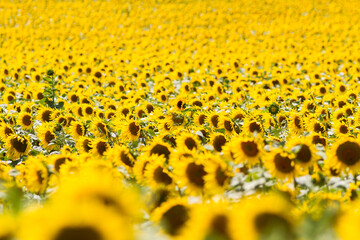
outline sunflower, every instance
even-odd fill
[[[74,121],[71,123],[70,130],[71,134],[74,139],[77,139],[83,136],[85,136],[85,129],[84,124],[78,121]]]
[[[164,156],[162,155],[158,155],[154,154],[149,157],[149,164],[147,164],[144,174],[145,183],[149,186],[155,188],[172,187],[173,183],[172,173],[166,168],[165,164],[166,160]]]
[[[338,136],[344,136],[348,135],[351,131],[352,130],[346,122],[340,121],[335,121],[333,126],[335,134]]]
[[[134,120],[126,120],[121,124],[123,124],[121,128],[121,135],[124,139],[133,140],[131,141],[136,140],[140,137],[141,131],[141,127],[139,122]]]
[[[295,163],[295,157],[293,153],[290,153],[286,152],[282,149],[273,149],[269,155],[268,153],[267,159],[265,162],[265,166],[273,176],[278,177],[276,178],[291,180],[295,175],[297,171],[296,170],[298,166]]]
[[[225,151],[231,153],[231,158],[237,163],[246,163],[250,165],[251,166],[257,164],[264,153],[264,145],[261,138],[249,137],[238,136],[238,137],[232,139],[230,143],[228,144]]]
[[[90,153],[92,149],[92,143],[93,139],[86,137],[79,137],[76,142],[76,146],[77,150],[81,153]]]
[[[241,239],[244,235],[248,240],[264,239],[268,236],[276,236],[276,239],[288,239],[286,240],[296,239],[295,227],[296,219],[292,212],[293,207],[289,201],[278,195],[271,194],[273,195],[263,196],[259,198],[249,198],[242,201],[237,205],[236,212],[239,214],[238,221],[247,224],[239,224],[240,228],[235,231],[236,239]]]
[[[306,129],[307,131],[317,133],[323,135],[327,135],[326,128],[323,123],[318,120],[314,118],[310,118],[312,119],[307,120]]]
[[[331,150],[327,154],[326,161],[328,165],[341,171],[348,171],[356,173],[360,170],[360,140],[348,137],[343,137],[338,140],[331,146]]]
[[[132,169],[134,166],[135,161],[128,148],[124,147],[126,146],[115,145],[114,147],[108,150],[105,154],[107,158],[108,159],[116,166],[123,166],[128,172],[132,172]]]
[[[70,240],[81,239],[104,240],[111,240],[115,239],[120,240],[130,240],[134,239],[132,228],[125,218],[119,217],[119,215],[112,211],[96,203],[90,202],[79,204],[63,204],[59,203],[48,205],[44,208],[38,208],[27,214],[21,219],[21,228],[18,234],[19,239],[30,240]],[[43,227],[32,223],[39,222],[47,223]],[[103,219],[107,219],[108,223],[104,223]]]
[[[99,138],[92,140],[90,147],[91,147],[90,153],[91,152],[94,156],[98,156],[103,157],[105,153],[109,148],[109,144],[106,140]]]
[[[26,112],[23,112],[19,114],[18,118],[18,122],[22,127],[22,128],[26,130],[31,129],[31,128],[33,124],[33,119],[31,115],[32,114],[30,114]]]
[[[212,133],[210,136],[209,144],[213,146],[214,150],[218,152],[222,152],[223,148],[228,141],[225,135],[221,133]]]
[[[220,126],[219,119],[220,121],[219,117],[220,119],[220,114],[217,113],[212,111],[207,114],[206,119],[209,124],[209,126],[213,127],[214,128],[219,128]]]
[[[178,162],[179,163],[174,164],[174,173],[176,178],[178,182],[180,187],[186,187],[186,192],[191,195],[198,195],[204,192],[205,186],[205,177],[208,173],[206,171],[206,164],[204,160],[196,156],[193,158],[182,158],[182,161]]]
[[[139,156],[138,156],[133,168],[133,172],[138,183],[143,183],[145,178],[144,176],[147,167],[150,162],[149,160],[149,156],[147,154],[143,154]]]
[[[118,214],[119,216],[128,218],[129,221],[135,221],[139,220],[140,214],[139,208],[142,207],[137,194],[133,189],[125,188],[122,182],[122,178],[117,176],[117,170],[103,161],[94,160],[90,160],[83,163],[81,168],[77,174],[70,175],[62,178],[58,191],[52,196],[52,201],[60,205],[67,204],[83,204],[89,202],[94,202]]]
[[[311,142],[311,137],[302,137],[298,138],[294,138],[293,140],[287,142],[286,144],[286,148],[293,153],[294,153],[295,157],[296,164],[298,164],[302,167],[304,168],[308,168],[312,166],[317,159],[316,150],[315,146]]]
[[[236,234],[239,234],[239,225],[242,224],[238,221],[236,212],[232,210],[230,205],[228,203],[219,201],[218,203],[210,202],[197,205],[199,206],[194,206],[191,212],[190,219],[187,224],[187,228],[183,231],[182,235],[182,239],[209,239],[224,240],[228,240],[243,239],[240,237],[238,239]]]
[[[177,149],[184,148],[185,148],[191,151],[192,150],[199,150],[201,146],[201,145],[198,140],[198,138],[194,135],[188,132],[182,132],[179,137],[176,138],[176,143]]]
[[[205,170],[208,174],[204,177],[205,181],[205,185],[206,193],[211,194],[222,194],[227,187],[229,186],[231,179],[233,176],[232,168],[228,165],[226,163],[219,155],[208,154],[204,154],[204,156],[199,156],[207,160],[208,164],[205,166]]]
[[[42,107],[37,113],[37,119],[44,123],[45,122],[49,122],[53,120],[51,117],[51,116],[53,112],[54,111],[50,108],[46,107]]]
[[[242,130],[246,133],[252,133],[250,134],[256,133],[261,134],[263,131],[263,127],[261,123],[255,119],[253,118],[246,118],[244,121],[244,126],[243,124]]]
[[[59,173],[61,168],[64,164],[68,164],[66,163],[75,161],[74,157],[71,154],[67,153],[62,153],[64,154],[52,155],[47,158],[46,157],[46,162],[47,162],[49,167],[51,166],[55,172]]]
[[[98,118],[94,118],[91,123],[90,130],[95,136],[100,137],[108,137],[110,135],[108,125],[102,119]]]
[[[161,138],[154,138],[151,143],[151,144],[145,147],[143,151],[147,153],[148,156],[154,155],[152,154],[162,155],[167,159],[169,159],[173,151],[171,146],[170,144],[163,141],[162,140]]]
[[[3,141],[5,141],[7,138],[15,133],[11,126],[7,124],[3,123],[0,126],[0,136]]]
[[[181,236],[186,227],[191,215],[192,207],[185,198],[178,198],[174,199],[171,199],[165,202],[152,213],[151,218],[152,221],[160,225],[162,232],[174,238]]]
[[[38,127],[37,132],[38,132],[38,136],[42,143],[44,147],[50,150],[50,149],[52,150],[57,148],[57,146],[53,143],[56,138],[55,130],[55,126],[51,123],[47,123]]]
[[[207,115],[207,114],[201,111],[197,111],[194,115],[194,121],[196,124],[201,126],[205,124],[207,120],[206,121]]]
[[[290,128],[290,132],[295,135],[300,135],[304,130],[304,122],[302,116],[298,113],[294,113],[290,115],[289,123],[288,127]]]
[[[2,227],[1,226],[0,233],[0,239],[8,240],[13,239],[15,239],[16,227],[16,223],[17,225],[16,219],[12,216],[8,214],[2,214],[0,217],[0,223]]]
[[[33,157],[29,157],[23,164],[16,167],[24,174],[22,174],[16,177],[20,178],[18,179],[19,183],[27,189],[27,191],[38,194],[43,194],[46,190],[48,186],[48,179],[49,173],[47,168],[43,161],[43,157],[37,158]]]
[[[29,138],[25,136],[21,136],[16,134],[13,134],[6,138],[5,147],[7,150],[6,154],[10,159],[15,160],[25,155],[29,152],[31,146]]]

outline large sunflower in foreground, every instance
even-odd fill
[[[356,173],[360,170],[360,142],[358,139],[347,137],[345,137],[340,139],[332,145],[331,150],[328,152],[326,162],[331,167],[338,169],[342,171],[348,171]]]
[[[209,203],[204,203],[193,207],[193,211],[191,212],[190,219],[187,224],[185,229],[183,230],[183,234],[182,239],[188,239],[195,240],[200,239],[223,240],[230,240],[241,239],[244,237],[236,238],[240,231],[239,226],[241,224],[238,220],[236,211],[231,209],[231,205],[225,202],[219,202],[217,203],[211,202]]]
[[[282,197],[277,195],[269,195],[267,196],[263,196],[259,198],[249,198],[244,200],[239,203],[236,209],[238,214],[239,228],[235,231],[236,239],[242,239],[245,235],[248,240],[265,239],[269,236],[276,236],[276,239],[281,240],[289,240],[296,239],[295,226],[296,222],[295,218],[292,214],[293,207],[289,201]]]
[[[5,146],[7,150],[7,155],[9,159],[15,160],[25,155],[29,152],[30,148],[31,147],[29,138],[27,137],[14,134],[13,134],[6,139]]]
[[[152,213],[151,219],[156,223],[160,225],[162,232],[174,238],[180,237],[183,232],[186,228],[187,224],[189,220],[192,207],[185,198],[175,198],[165,202],[158,208]]]
[[[133,231],[129,223],[123,218],[114,212],[94,202],[86,202],[88,203],[76,204],[60,204],[60,203],[49,205],[47,207],[34,210],[32,212],[28,213],[22,218],[21,229],[18,233],[19,239],[28,240],[77,240],[81,239],[92,240],[129,240],[134,239]],[[33,224],[35,223],[44,223],[42,224]]]

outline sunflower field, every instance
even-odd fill
[[[0,240],[150,240],[154,239],[219,240],[263,239],[268,240],[343,240],[360,238],[360,93],[360,1],[320,0],[131,0],[0,0]]]

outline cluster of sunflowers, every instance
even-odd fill
[[[359,107],[360,59],[360,1],[285,1],[281,0],[229,1],[190,0],[106,1],[46,1],[0,1],[0,161],[0,240],[80,240],[183,239],[206,240],[267,239],[355,239],[360,236],[358,225],[360,218],[360,113]]]

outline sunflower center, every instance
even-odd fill
[[[227,216],[220,214],[218,215],[216,215],[212,220],[210,226],[210,231],[207,235],[207,238],[205,239],[214,239],[225,240],[229,240],[231,239],[230,235],[228,231],[229,220]]]
[[[247,141],[249,142],[243,142],[241,143],[241,147],[243,151],[248,157],[252,157],[256,156],[259,152],[258,147],[256,143],[251,141]]]
[[[120,157],[122,162],[126,165],[130,167],[133,167],[134,164],[126,153],[125,151],[121,151]]]
[[[217,182],[219,186],[224,186],[226,181],[228,178],[228,177],[225,173],[221,168],[220,166],[219,166],[216,171],[216,176],[215,174],[216,182]]]
[[[31,117],[30,115],[25,115],[22,119],[22,123],[26,126],[30,126],[32,124]]]
[[[261,128],[259,124],[256,122],[252,122],[251,124],[250,122],[249,128],[250,132],[255,132],[255,131],[260,133],[261,132]]]
[[[36,173],[37,177],[39,183],[42,184],[43,183],[45,179],[42,175],[42,173],[39,169]]]
[[[300,121],[299,117],[297,117],[294,119],[294,123],[296,127],[296,128],[301,129],[302,128],[301,123],[301,119]]]
[[[84,140],[82,146],[83,144],[83,148],[85,152],[89,152],[92,148],[90,146],[90,141],[87,139]]]
[[[189,137],[190,138],[186,138],[185,143],[186,147],[190,150],[192,150],[194,147],[196,150],[197,146],[195,140]]]
[[[4,129],[5,133],[6,137],[7,137],[13,134],[14,133],[12,129],[8,127],[5,127],[5,131]]]
[[[107,146],[108,147],[106,142],[98,142],[96,146],[97,151],[99,154],[99,155],[103,156],[104,152],[107,150]]]
[[[339,160],[340,161],[345,164],[349,166],[351,166],[357,163],[360,159],[360,146],[356,143],[348,141],[339,145],[339,146],[336,151],[336,155]]]
[[[52,112],[49,110],[45,110],[42,115],[42,120],[46,122],[50,122],[51,118],[50,120],[50,116]]]
[[[54,167],[57,172],[59,172],[60,168],[61,165],[65,163],[67,159],[71,160],[71,159],[63,157],[56,159],[55,164],[54,162]]]
[[[170,154],[170,153],[169,149],[165,146],[160,144],[157,144],[151,149],[150,154],[153,155],[153,154],[164,155],[168,160],[168,158]]]
[[[145,115],[145,111],[141,110],[139,110],[138,115],[139,118],[141,118]]]
[[[167,123],[166,124],[165,122],[164,127],[167,131],[170,131],[171,129],[170,125]]]
[[[340,132],[343,134],[347,134],[348,133],[348,129],[347,126],[343,125],[341,125],[340,128]]]
[[[169,234],[173,236],[178,235],[179,231],[185,224],[189,219],[189,209],[184,206],[179,204],[172,207],[163,214],[161,218],[160,222],[165,231]]]
[[[278,232],[287,237],[284,239],[292,239],[291,225],[290,224],[284,217],[277,215],[279,214],[269,213],[262,213],[258,215],[257,215],[255,219],[255,227],[259,233],[264,234],[264,236],[272,233],[273,232]]]
[[[205,123],[205,115],[201,114],[199,117],[199,123],[200,125],[204,125]]]
[[[48,130],[45,134],[45,141],[49,144],[54,138],[55,140],[55,135],[49,131]]]
[[[159,167],[156,168],[154,172],[154,180],[159,183],[164,183],[162,184],[168,185],[172,183],[172,179],[167,173],[163,172],[163,168],[159,166]]]
[[[83,136],[83,126],[79,124],[77,124],[76,128],[76,132],[79,136]]]
[[[28,143],[26,139],[23,139],[23,141],[19,140],[16,138],[12,139],[11,138],[11,142],[10,140],[12,146],[16,149],[16,151],[20,153],[24,153],[26,151]]]
[[[200,164],[200,165],[193,163],[189,163],[186,169],[186,173],[187,177],[191,183],[199,187],[204,187],[205,182],[204,180],[204,176],[207,174],[204,169],[204,166]]]
[[[137,136],[140,129],[140,128],[135,122],[131,122],[129,125],[129,130],[132,135]]]
[[[290,158],[289,157],[285,157],[281,156],[278,152],[278,154],[276,154],[274,161],[276,169],[281,172],[284,173],[289,173],[293,171],[294,169],[294,165],[293,167],[292,162]]]
[[[296,155],[296,159],[303,163],[306,163],[310,161],[311,157],[311,153],[310,149],[307,145],[303,144],[302,144],[300,149],[297,153]]]
[[[106,129],[104,124],[103,123],[99,123],[98,122],[97,127],[103,135],[104,134],[106,133]]]
[[[314,131],[318,133],[320,133],[318,132],[324,133],[325,131],[324,127],[319,123],[315,123],[314,127]]]
[[[233,131],[233,127],[232,126],[231,121],[227,120],[224,121],[224,126],[226,130],[230,132]]]
[[[213,146],[216,151],[220,152],[222,151],[222,147],[226,144],[226,138],[222,135],[218,135],[220,136],[216,136],[213,142]]]
[[[218,127],[219,117],[218,115],[215,115],[211,117],[211,121],[212,125],[216,128]]]
[[[59,232],[55,237],[54,240],[101,240],[103,239],[100,233],[96,230],[91,227],[87,226],[85,226],[69,227],[62,228]]]
[[[184,121],[184,117],[181,115],[174,114],[172,117],[172,122],[173,120],[174,124],[178,125],[182,125]]]

